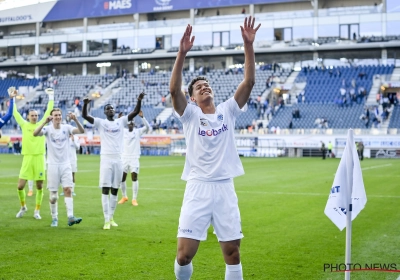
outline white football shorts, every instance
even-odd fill
[[[207,239],[207,231],[211,224],[213,225],[218,241],[229,241],[241,239],[244,237],[242,233],[240,214],[238,204],[238,199],[234,189],[233,180],[228,179],[223,181],[211,182],[191,181],[187,183],[182,206],[179,221],[178,233],[177,237],[183,237],[202,241]]]
[[[123,172],[128,174],[131,173],[136,172],[134,173],[139,174],[139,166],[140,168],[139,162],[139,158],[124,158],[123,156],[122,160],[123,164]]]
[[[118,189],[122,180],[123,171],[122,168],[122,162],[121,158],[117,157],[107,157],[101,156],[100,167],[100,180],[99,187],[101,188],[105,187]]]
[[[76,173],[77,171],[77,161],[72,162],[70,163],[71,165],[71,169],[73,173]]]
[[[73,185],[71,166],[68,162],[67,164],[57,165],[48,164],[47,169],[47,189],[50,191],[58,191],[59,186],[63,187],[72,187]]]

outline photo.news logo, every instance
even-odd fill
[[[399,273],[400,271],[400,264],[392,263],[366,263],[362,264],[358,263],[347,263],[349,264],[341,263],[335,263],[337,264],[329,263],[324,263],[324,272],[358,272],[365,271],[388,272],[392,272]]]

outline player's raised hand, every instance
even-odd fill
[[[18,92],[15,87],[10,87],[9,89],[8,87],[8,91],[7,89],[10,98],[16,97],[18,93]]]
[[[69,113],[68,116],[70,119],[76,121],[77,119],[75,114],[73,113]]]
[[[142,100],[146,94],[143,92],[141,93],[140,93],[139,97],[138,95],[138,100]]]
[[[142,118],[143,118],[143,112],[141,110],[138,115]]]
[[[184,33],[180,41],[180,45],[179,52],[187,54],[186,53],[192,48],[195,38],[195,36],[191,37],[192,30],[192,26],[189,24],[188,24]]]
[[[48,116],[45,121],[46,124],[52,121],[53,120],[53,116]]]
[[[123,116],[123,112],[121,112],[118,114],[118,118],[121,118]]]
[[[251,16],[250,15],[248,19],[247,16],[244,21],[244,26],[240,26],[243,40],[244,44],[251,44],[253,43],[255,39],[255,35],[259,28],[260,28],[261,24],[259,24],[255,29],[254,26],[255,22],[255,18]]]
[[[83,100],[84,104],[89,104],[91,101],[92,100],[88,98],[84,98]]]

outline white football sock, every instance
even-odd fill
[[[175,258],[174,272],[175,270],[176,279],[179,280],[188,280],[190,279],[193,272],[193,266],[191,261],[188,265],[182,266],[179,265],[176,259]]]
[[[112,194],[110,194],[110,206],[109,219],[112,220],[113,218],[116,207],[117,206],[118,196],[116,196]]]
[[[235,265],[228,265],[226,264],[225,280],[241,280],[243,279],[242,270],[242,266],[240,262],[239,264]]]
[[[122,194],[123,197],[127,197],[126,188],[126,181],[120,183]]]
[[[109,195],[102,194],[102,203],[104,218],[106,223],[110,221],[109,214]]]
[[[71,197],[65,197],[64,199],[67,212],[67,216],[68,218],[73,217],[73,198]]]
[[[53,204],[50,203],[50,207],[52,219],[58,219],[58,202],[56,202]]]
[[[132,199],[135,200],[137,199],[139,185],[139,181],[137,180],[138,181],[133,181],[132,183],[132,187],[133,195]]]

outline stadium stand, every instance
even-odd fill
[[[8,96],[7,89],[12,86],[16,87],[17,89],[20,87],[32,87],[34,88],[39,85],[39,80],[37,79],[17,79],[15,78],[11,79],[7,78],[9,79],[0,80],[0,98]]]
[[[343,88],[348,92],[353,88],[357,94],[359,88],[363,88],[367,93],[371,90],[373,75],[385,75],[393,73],[394,66],[374,65],[370,66],[346,67],[336,67],[331,69],[311,68],[303,68],[297,77],[296,82],[307,82],[305,89],[306,103],[335,103],[339,97],[340,99],[340,89]]]
[[[395,128],[400,129],[400,108],[397,104],[397,106],[394,106],[392,113],[391,111],[392,116],[391,116],[388,128]]]
[[[364,111],[364,105],[360,105],[356,104],[351,107],[341,107],[333,106],[330,104],[297,104],[299,105],[288,107],[290,106],[285,106],[279,109],[276,115],[269,124],[269,128],[274,127],[279,127],[282,129],[287,129],[291,119],[293,124],[293,129],[301,128],[305,129],[318,128],[366,128],[364,122],[360,118]],[[293,118],[293,110],[299,109],[300,113],[300,118]],[[326,126],[321,122],[326,121]],[[371,128],[370,122],[368,128]]]
[[[368,66],[346,67],[335,67],[330,69],[314,68],[307,67],[302,69],[295,82],[307,82],[304,92],[306,104],[299,104],[295,107],[280,106],[272,120],[269,124],[269,127],[289,128],[289,124],[292,120],[292,128],[368,128],[372,127],[373,113],[367,119],[364,114],[364,104],[372,85],[372,79],[377,75],[387,75],[393,72],[394,66],[376,65],[366,65]],[[293,117],[293,110],[299,109],[302,117],[298,118]],[[343,94],[340,93],[341,89]]]
[[[72,107],[74,107],[74,103],[76,99],[81,100],[86,96],[88,96],[89,92],[92,90],[97,92],[111,84],[115,80],[115,76],[111,75],[103,76],[99,75],[83,76],[78,75],[76,76],[61,76],[57,77],[57,85],[55,89],[55,107],[59,107],[71,110]],[[42,93],[35,97],[27,106],[30,109],[35,108],[39,108],[43,109],[46,105],[48,101],[48,97],[46,93]]]

